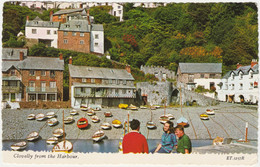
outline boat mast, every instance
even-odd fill
[[[129,133],[129,110],[128,112],[128,116],[127,129],[127,133]]]
[[[63,141],[64,139],[63,147],[65,150],[65,133],[64,120],[64,109],[63,111]]]
[[[181,90],[181,86],[180,89],[180,101],[181,113],[182,115],[182,101]]]
[[[166,99],[168,98],[165,98],[164,101],[164,117],[166,114]]]

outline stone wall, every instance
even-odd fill
[[[20,108],[30,108],[41,109],[56,108],[71,108],[71,102],[69,101],[62,101],[62,102],[60,101],[54,102],[38,101],[37,103],[35,102],[19,102],[20,106]]]
[[[165,68],[161,66],[143,66],[143,64],[140,68],[140,70],[144,72],[146,74],[151,74],[156,75],[154,76],[160,80],[158,81],[162,81],[168,79],[166,78],[175,79],[176,75],[175,77],[175,72]],[[164,76],[165,75],[167,76]]]

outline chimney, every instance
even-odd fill
[[[72,64],[72,57],[70,56],[69,60],[69,64]]]
[[[130,65],[126,65],[125,68],[127,71],[127,72],[131,74],[131,69]]]
[[[24,54],[21,50],[20,52],[20,61],[23,61],[24,59]]]
[[[53,19],[53,11],[50,11],[50,21],[54,20]]]
[[[240,68],[242,65],[238,63],[237,64],[237,68],[236,69]]]
[[[29,21],[29,16],[27,14],[26,19],[26,21]]]
[[[257,64],[258,64],[257,59],[252,59],[251,64],[251,68]]]
[[[63,60],[63,54],[61,52],[59,55],[59,59],[62,60]]]
[[[89,9],[87,9],[87,15],[88,25],[92,24],[90,22],[90,20]]]

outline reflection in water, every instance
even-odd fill
[[[70,140],[73,144],[73,152],[91,153],[93,152],[110,153],[108,152],[114,153],[118,152],[118,145],[121,140],[103,140],[100,142],[94,142],[91,140]],[[49,151],[51,152],[54,145],[52,145],[46,144],[46,140],[38,140],[34,142],[28,142],[27,148],[24,150],[43,151]],[[192,140],[192,147],[198,147],[202,146],[211,145],[212,144],[212,140]],[[11,145],[19,141],[17,140],[6,140],[2,142],[2,150],[11,150]],[[160,140],[154,139],[149,139],[148,142],[149,149],[156,147],[160,142]]]

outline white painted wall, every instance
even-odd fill
[[[204,87],[206,89],[210,89],[210,83],[213,82],[215,83],[215,87],[217,88],[217,83],[218,85],[221,81],[221,79],[214,79],[208,78],[210,79],[205,79],[201,78],[203,79],[194,79],[195,84],[196,82],[196,87],[198,87],[200,85]]]
[[[39,39],[48,40],[52,40],[51,43],[51,47],[57,48],[58,32],[58,28],[54,28],[40,27],[26,27],[25,30],[25,34],[26,38],[31,39]],[[34,34],[32,33],[32,29],[36,29],[36,34]],[[47,34],[47,30],[50,30],[50,35]],[[56,34],[54,34],[54,31],[56,31]]]
[[[234,101],[236,102],[240,102],[240,100],[239,96],[242,95],[244,96],[245,101],[250,101],[254,103],[257,101],[258,101],[259,94],[259,90],[258,88],[254,88],[254,82],[257,82],[258,84],[258,74],[253,74],[253,76],[251,79],[250,75],[243,75],[243,78],[240,78],[240,76],[234,76],[234,78],[233,80],[231,75],[228,79],[222,79],[223,84],[222,89],[220,89],[217,91],[219,100],[224,101],[226,100],[226,95],[235,95]],[[241,88],[240,84],[243,84],[243,88]],[[250,85],[253,84],[253,87]]]
[[[104,54],[104,32],[102,31],[91,31],[91,51],[94,52]],[[95,38],[96,35],[98,35],[98,39]],[[95,46],[95,43],[98,43],[98,46]]]

